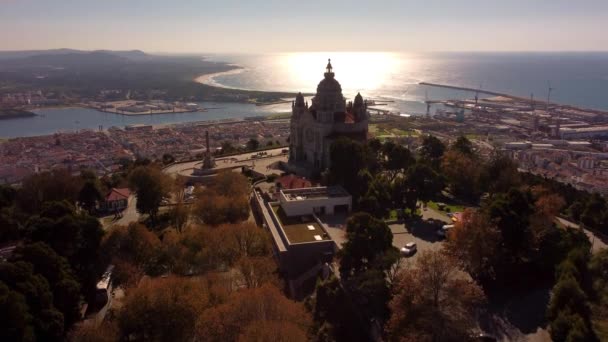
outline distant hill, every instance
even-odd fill
[[[135,60],[148,58],[151,56],[140,50],[117,51],[107,50],[86,51],[73,49],[63,48],[61,49],[39,50],[11,51],[0,51],[0,61],[5,60],[25,58],[34,56],[45,55],[56,55],[79,54],[89,54],[99,52]]]

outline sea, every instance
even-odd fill
[[[410,115],[420,115],[426,112],[425,100],[465,99],[475,97],[474,93],[418,85],[422,82],[438,83],[506,93],[546,101],[550,90],[550,101],[582,107],[608,110],[608,52],[492,53],[405,53],[383,52],[296,52],[290,53],[256,54],[218,54],[201,56],[208,60],[228,63],[237,66],[238,70],[201,78],[205,84],[238,89],[314,93],[330,59],[335,77],[341,84],[345,97],[351,99],[358,93],[383,105],[379,108]],[[44,109],[37,111],[38,116],[30,118],[19,118],[0,121],[0,136],[5,138],[49,134],[61,131],[73,131],[81,129],[94,129],[135,124],[165,124],[271,115],[290,111],[290,103],[264,106],[236,103],[220,103],[204,102],[200,105],[209,109],[205,112],[130,116],[100,112],[85,108]]]

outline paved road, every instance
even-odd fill
[[[114,217],[112,215],[100,218],[100,220],[105,229],[107,229],[114,225],[127,225],[132,222],[135,222],[139,220],[140,216],[136,209],[137,199],[134,195],[131,195],[129,199],[129,204],[127,208],[122,212],[123,216],[116,220],[110,220]]]
[[[604,240],[599,236],[592,232],[586,229],[583,229],[588,238],[592,245],[592,253],[597,253],[602,250],[608,248],[608,241]],[[577,224],[562,218],[556,217],[557,221],[567,227],[572,228],[580,229],[580,226]]]

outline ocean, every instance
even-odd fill
[[[583,107],[608,110],[608,52],[584,53],[430,53],[420,54],[377,52],[304,52],[251,55],[207,55],[206,59],[234,64],[242,68],[238,71],[220,74],[206,78],[205,83],[218,86],[242,89],[314,93],[330,57],[336,79],[341,83],[345,97],[352,99],[358,91],[366,98],[389,101],[382,109],[416,115],[426,113],[425,99],[435,100],[472,98],[474,93],[420,86],[419,82],[439,83],[502,92],[525,97],[533,96],[546,101],[549,85],[552,89],[550,101]],[[49,134],[61,131],[69,131],[135,124],[165,124],[267,115],[290,111],[290,104],[257,107],[253,105],[233,103],[201,103],[202,107],[213,108],[206,112],[194,113],[129,116],[98,112],[94,110],[79,108],[38,110],[38,117],[0,120],[0,138]]]
[[[416,54],[371,52],[367,53],[330,52],[292,53],[257,55],[209,55],[210,60],[227,62],[244,67],[240,73],[221,74],[209,80],[210,84],[235,88],[265,90],[314,92],[318,83],[322,78],[327,61],[330,57],[336,78],[341,83],[345,97],[352,98],[359,91],[364,97],[396,101],[388,105],[394,110],[411,114],[423,114],[426,109],[423,101],[427,98],[433,100],[474,97],[472,93],[420,86],[419,82],[438,83],[501,92],[526,97],[533,95],[535,99],[547,100],[548,87],[552,87],[551,101],[591,108],[608,110],[608,52],[534,53],[432,53]]]

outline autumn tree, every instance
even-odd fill
[[[241,257],[253,257],[266,256],[270,254],[270,241],[267,232],[250,222],[238,224],[227,224],[213,229],[208,237],[214,247],[212,252],[218,263],[229,265],[234,265]]]
[[[196,326],[196,335],[199,340],[210,341],[263,341],[270,337],[277,341],[308,341],[307,335],[311,322],[310,316],[303,304],[289,300],[275,287],[267,285],[257,288],[242,290],[230,296],[226,302],[205,311],[198,319]],[[270,328],[270,331],[263,331]]]
[[[470,330],[476,326],[475,311],[484,301],[483,291],[473,282],[465,277],[451,258],[439,252],[424,251],[418,258],[414,266],[404,270],[394,289],[394,296],[390,303],[391,315],[387,328],[390,341],[459,341],[466,340]]]
[[[200,194],[194,209],[194,213],[200,218],[203,223],[211,225],[218,225],[224,223],[235,223],[246,220],[249,216],[249,197],[250,186],[247,178],[240,174],[232,172],[222,172],[216,176],[212,185],[206,189]]]
[[[20,209],[29,214],[34,214],[40,211],[45,203],[50,202],[55,202],[66,201],[71,204],[75,204],[82,186],[82,179],[71,175],[67,170],[55,170],[51,172],[45,172],[33,175],[25,179],[17,195],[17,204]]]
[[[118,328],[115,323],[106,320],[98,326],[94,322],[86,321],[79,324],[70,332],[68,340],[72,342],[113,342],[119,339]]]
[[[472,209],[468,209],[463,212],[462,217],[448,233],[448,240],[446,244],[446,251],[459,262],[462,267],[476,280],[492,279],[494,275],[494,269],[497,265],[497,259],[499,258],[501,238],[500,233],[490,220],[481,212]]]
[[[259,257],[242,257],[237,261],[235,265],[238,272],[238,280],[248,288],[257,288],[262,286],[265,284],[272,284],[279,285],[279,280],[277,276],[277,265],[271,256],[265,257],[261,256]]]
[[[118,313],[117,320],[121,338],[133,338],[145,340],[166,341],[179,341],[192,340],[195,332],[195,325],[198,318],[209,305],[209,291],[203,281],[192,278],[178,278],[171,277],[153,279],[142,282],[137,288],[131,289],[124,301],[124,305]]]
[[[120,277],[116,278],[126,282],[130,282],[129,275],[136,275],[140,272],[132,272],[136,269],[141,269],[148,273],[153,272],[158,266],[158,257],[161,243],[158,237],[141,224],[137,223],[133,223],[128,226],[114,226],[104,237],[101,247],[102,254],[108,258],[107,263],[111,262],[115,264],[116,268],[115,272],[119,274],[125,274],[126,277]],[[126,268],[128,272],[123,271],[122,267]]]

